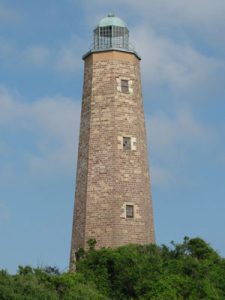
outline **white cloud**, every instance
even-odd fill
[[[13,93],[1,87],[0,92],[0,129],[9,130],[18,136],[24,133],[29,133],[33,150],[29,147],[25,146],[23,154],[18,154],[24,156],[17,159],[26,161],[29,174],[43,175],[54,174],[68,170],[73,166],[75,161],[78,141],[78,134],[80,114],[80,105],[72,99],[60,96],[42,98],[30,103],[24,102],[18,93]],[[192,159],[190,153],[195,152],[195,157],[210,156],[221,141],[221,132],[212,126],[194,117],[193,113],[176,109],[173,115],[170,115],[165,112],[157,111],[147,120],[147,124],[149,136],[151,167],[152,179],[154,184],[162,186],[171,183],[176,183],[180,178],[180,172],[183,167],[190,163]],[[9,145],[1,142],[0,149],[1,153],[8,151],[9,158],[16,150]],[[16,163],[12,159],[9,166],[5,167],[9,175],[12,174],[13,168],[12,163]]]
[[[141,27],[132,30],[132,35],[135,36],[135,42],[136,48],[140,49],[140,53],[143,59],[144,63],[142,66],[143,70],[144,79],[150,83],[156,83],[161,84],[166,83],[176,89],[188,89],[199,86],[201,84],[210,81],[213,74],[219,70],[224,63],[216,59],[205,56],[196,50],[189,44],[176,42],[167,37],[159,35],[149,28]]]
[[[73,48],[68,48],[64,47],[66,48],[61,49],[58,54],[58,59],[56,63],[56,69],[60,70],[61,71],[66,71],[73,72],[77,70],[80,66],[80,60],[77,56]]]
[[[200,0],[196,1],[192,0],[150,0],[143,0],[139,1],[133,0],[108,0],[110,1],[98,0],[92,2],[84,0],[83,3],[86,14],[87,23],[92,27],[96,23],[110,11],[113,11],[117,16],[123,18],[127,23],[132,32],[131,26],[135,23],[141,25],[145,28],[153,28],[156,32],[164,35],[178,41],[187,41],[204,48],[209,47],[212,49],[222,57],[224,57],[225,49],[225,39],[221,37],[222,34],[225,30],[225,4],[224,0]],[[142,47],[137,47],[138,51]]]
[[[23,55],[25,62],[26,60],[28,64],[29,63],[39,66],[43,66],[47,61],[49,57],[49,52],[50,52],[48,48],[44,46],[30,46],[23,52],[22,57]]]
[[[179,142],[186,146],[194,144],[193,142],[200,144],[204,144],[208,146],[213,145],[218,138],[217,132],[213,127],[208,124],[201,122],[195,118],[192,113],[188,112],[180,111],[175,111],[175,115],[171,117],[164,112],[156,112],[150,119],[148,123],[151,134],[150,138],[152,143],[157,151],[161,149],[161,151],[168,151],[164,148],[172,146]]]
[[[120,1],[129,4],[136,10],[146,15],[155,21],[159,20],[161,22],[175,24],[183,24],[187,23],[192,26],[193,25],[198,26],[200,25],[213,26],[217,23],[224,23],[225,4],[223,0],[197,0],[199,1],[191,0],[169,0],[171,1],[163,0],[154,0],[150,1],[144,0],[137,2],[134,0],[124,0]]]
[[[70,40],[64,43],[59,47],[51,48],[44,45],[40,46],[31,45],[22,51],[22,57],[24,61],[31,65],[38,66],[46,67],[54,71],[61,73],[72,73],[76,72],[81,69],[82,63],[81,58],[85,51],[86,51],[87,43],[86,41],[78,36],[72,36]]]
[[[53,48],[48,45],[36,45],[34,44],[28,45],[22,49],[19,48],[18,45],[14,45],[8,41],[0,37],[0,59],[2,59],[2,63],[6,64],[11,65],[13,61],[21,63],[18,67],[23,70],[24,63],[32,67],[40,67],[61,73],[72,73],[76,72],[80,70],[82,66],[82,56],[87,50],[87,41],[77,36],[73,36],[70,40],[57,47]]]
[[[157,112],[147,120],[147,125],[149,136],[148,140],[150,145],[151,168],[153,183],[161,186],[174,183],[184,179],[181,175],[182,171],[188,165],[193,163],[192,159],[207,157],[208,158],[220,148],[219,152],[223,152],[223,147],[221,144],[221,133],[219,129],[195,118],[191,112],[186,112],[177,110],[172,117],[164,112]],[[189,154],[194,152],[194,157]]]
[[[86,10],[90,17],[94,17],[93,11],[98,11],[103,10],[107,12],[113,8],[116,13],[122,12],[125,15],[129,14],[133,16],[134,12],[136,16],[141,15],[142,19],[140,20],[148,24],[175,26],[181,25],[183,27],[185,24],[191,28],[211,29],[220,26],[224,28],[225,2],[222,0],[182,0],[183,1],[177,0],[143,0],[139,1],[133,0],[109,0],[111,1],[97,0],[93,2],[85,0],[83,2]]]
[[[25,150],[22,157],[18,157],[19,160],[24,159],[28,165],[28,170],[33,174],[46,174],[65,171],[73,165],[75,159],[76,153],[75,145],[78,141],[78,134],[80,114],[80,105],[72,99],[61,96],[52,97],[39,99],[33,102],[25,102],[15,93],[11,93],[2,87],[0,90],[0,129],[4,128],[5,131],[9,130],[14,132],[14,134],[21,135],[28,132],[33,140],[33,150],[25,146]]]
[[[11,94],[8,90],[2,87],[0,87],[0,125],[4,125],[9,123],[13,121],[15,121],[16,117],[20,115],[22,107],[22,105],[20,105],[20,102],[15,102]],[[18,96],[17,92],[14,92],[16,98]]]
[[[66,169],[71,168],[75,159],[75,155],[77,150],[74,145],[78,143],[78,134],[80,115],[80,105],[71,99],[63,97],[56,97],[52,98],[45,98],[38,101],[32,105],[30,117],[35,121],[35,130],[42,134],[37,145],[41,155],[31,155],[31,166],[35,173],[38,169],[39,171],[52,172],[49,168],[55,169],[56,164],[58,165],[57,169],[61,168]]]
[[[222,0],[211,1],[213,0],[186,1],[174,0],[169,1],[165,0],[140,1],[132,0],[122,0],[108,1],[98,0],[93,3],[87,1],[83,1],[88,21],[92,23],[92,28],[97,21],[106,15],[109,10],[113,9],[117,15],[127,21],[131,36],[130,40],[134,44],[137,51],[141,56],[143,60],[142,68],[144,81],[150,84],[157,84],[168,87],[177,94],[184,93],[192,93],[198,90],[203,94],[203,90],[207,90],[216,85],[217,80],[224,76],[225,66],[224,55],[219,53],[225,52],[215,45],[215,39],[217,36],[217,42],[221,44],[223,39],[225,47],[225,39],[220,38],[225,29],[225,2]],[[140,26],[134,27],[134,22]]]
[[[81,65],[81,57],[84,53],[84,51],[86,51],[85,45],[86,47],[86,42],[81,38],[77,36],[73,36],[70,42],[58,49],[56,53],[56,61],[55,66],[57,70],[65,72],[74,72],[80,69]]]

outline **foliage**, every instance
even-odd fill
[[[95,300],[114,299],[118,300],[123,299],[179,300],[184,299],[196,300],[201,299],[217,300],[225,299],[225,259],[220,257],[206,242],[199,238],[190,239],[185,237],[182,244],[177,244],[172,241],[172,247],[151,245],[127,245],[116,249],[104,248],[95,251],[96,240],[89,241],[89,250],[86,252],[80,250],[79,259],[76,266],[76,273],[61,273],[54,267],[41,268],[19,267],[18,271],[16,275],[10,275],[5,270],[0,271],[0,299],[5,300],[50,300],[60,299],[65,300],[88,299]]]

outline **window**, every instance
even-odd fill
[[[121,92],[124,93],[129,93],[129,85],[128,80],[121,79]]]
[[[131,150],[131,138],[129,137],[123,137],[123,150]]]
[[[134,216],[134,206],[132,205],[126,205],[126,218],[133,218]]]

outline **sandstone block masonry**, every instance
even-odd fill
[[[130,243],[146,244],[154,242],[154,233],[152,203],[150,189],[150,183],[147,154],[146,134],[143,107],[139,58],[133,53],[111,50],[112,51],[90,53],[85,59],[83,96],[80,129],[80,136],[78,156],[76,187],[71,250],[71,263],[74,258],[74,254],[80,247],[86,248],[88,240],[92,238],[97,239],[97,247],[115,247]]]

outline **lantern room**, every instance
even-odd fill
[[[131,50],[129,44],[129,31],[124,21],[114,15],[114,14],[110,13],[107,17],[103,18],[99,23],[94,30],[94,45],[92,50],[94,51],[98,51],[110,49],[117,49],[121,50],[130,51]]]

